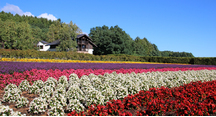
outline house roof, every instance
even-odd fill
[[[96,47],[98,46],[96,45],[95,45],[90,39],[89,41],[90,43]]]
[[[88,35],[84,34],[79,34],[79,36],[78,34],[76,38],[80,38],[84,36],[88,37],[91,41],[92,40]]]
[[[57,41],[54,41],[50,43],[49,43],[45,46],[50,45],[59,45],[60,44],[60,40],[55,40]]]
[[[43,41],[39,41],[44,44],[48,44],[48,42],[41,40]]]
[[[78,34],[76,38],[79,38],[85,35],[86,34],[79,34],[79,36]]]

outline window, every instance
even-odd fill
[[[50,49],[55,49],[56,47],[56,45],[52,45],[51,44]]]
[[[39,49],[43,49],[43,45],[41,45],[40,44]]]
[[[85,42],[85,40],[82,40],[83,45]]]
[[[85,49],[86,47],[86,45],[82,45],[82,48]]]

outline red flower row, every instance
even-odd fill
[[[128,110],[135,109],[136,113],[132,115],[136,116],[145,116],[152,115],[150,116],[157,115],[168,115],[171,113],[178,116],[199,115],[203,116],[206,115],[216,114],[216,80],[212,81],[206,82],[201,83],[200,81],[196,82],[192,82],[183,86],[172,88],[167,88],[163,87],[156,89],[157,88],[152,88],[148,91],[141,91],[137,94],[133,95],[129,95],[122,100],[110,100],[105,106],[101,105],[95,105],[95,104],[88,107],[87,111],[84,115],[84,112],[78,113],[74,111],[68,114],[70,116],[78,115],[81,116],[86,115],[90,116],[94,115],[105,116],[109,115],[122,116],[129,116],[133,114],[128,111]]]
[[[95,69],[96,70],[89,69],[79,69],[75,70],[75,69],[64,70],[62,71],[58,69],[54,70],[50,69],[51,70],[41,70],[33,69],[29,71],[26,71],[22,73],[15,72],[12,74],[0,74],[0,89],[2,89],[7,85],[11,83],[18,85],[22,82],[21,81],[26,79],[27,80],[30,82],[31,85],[33,81],[40,80],[45,81],[49,78],[47,77],[52,77],[57,79],[61,76],[64,75],[68,78],[70,74],[74,73],[78,75],[78,77],[80,77],[84,75],[88,75],[91,73],[96,74],[94,75],[99,75],[99,74],[103,75],[106,73],[110,73],[114,72],[119,73],[130,73],[134,72],[137,73],[150,72],[154,72],[158,71],[162,72],[169,71],[177,71],[182,70],[180,71],[195,70],[201,70],[205,69],[212,70],[216,70],[216,67],[200,67],[196,68],[165,68],[157,69],[153,68],[149,69],[121,69],[111,70]]]

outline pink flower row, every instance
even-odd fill
[[[111,73],[113,72],[126,74],[124,73],[131,73],[133,72],[138,73],[149,72],[153,72],[160,71],[158,72],[173,71],[177,71],[182,70],[180,71],[195,70],[201,70],[205,69],[210,70],[216,70],[216,67],[199,67],[195,68],[165,68],[157,69],[153,68],[149,69],[120,69],[110,70],[104,69],[106,70],[100,69],[94,69],[96,70],[88,69],[79,69],[75,70],[75,69],[64,70],[62,71],[58,69],[52,70],[53,69],[47,70],[41,70],[33,69],[29,71],[26,71],[22,73],[15,72],[12,74],[0,74],[0,89],[2,89],[7,85],[11,83],[18,85],[20,84],[22,80],[28,80],[32,85],[33,81],[40,80],[45,81],[49,78],[47,77],[52,77],[58,80],[59,77],[63,75],[65,75],[68,79],[69,77],[69,75],[73,73],[77,74],[79,78],[84,75],[88,75],[91,73],[96,74],[94,75],[99,75],[99,74],[103,75],[106,73]]]

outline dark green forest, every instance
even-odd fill
[[[73,40],[77,35],[82,33],[82,30],[75,24],[72,21],[68,24],[61,22],[61,18],[56,21],[52,21],[45,18],[39,18],[31,16],[24,16],[26,15],[21,16],[17,14],[15,15],[2,11],[0,14],[0,48],[7,49],[25,50],[30,49],[37,49],[36,45],[39,41],[43,41],[52,42],[56,40],[60,40],[61,44],[57,47],[57,51],[65,51],[69,49],[75,51],[77,44],[75,40]],[[163,51],[159,51],[156,45],[149,42],[145,37],[143,38],[137,37],[133,39],[122,29],[118,25],[109,27],[105,25],[101,27],[95,27],[91,28],[89,36],[97,46],[94,49],[94,55],[103,55],[112,54],[116,55],[120,54],[140,56],[152,56],[173,57],[194,57],[192,53],[182,52]]]

